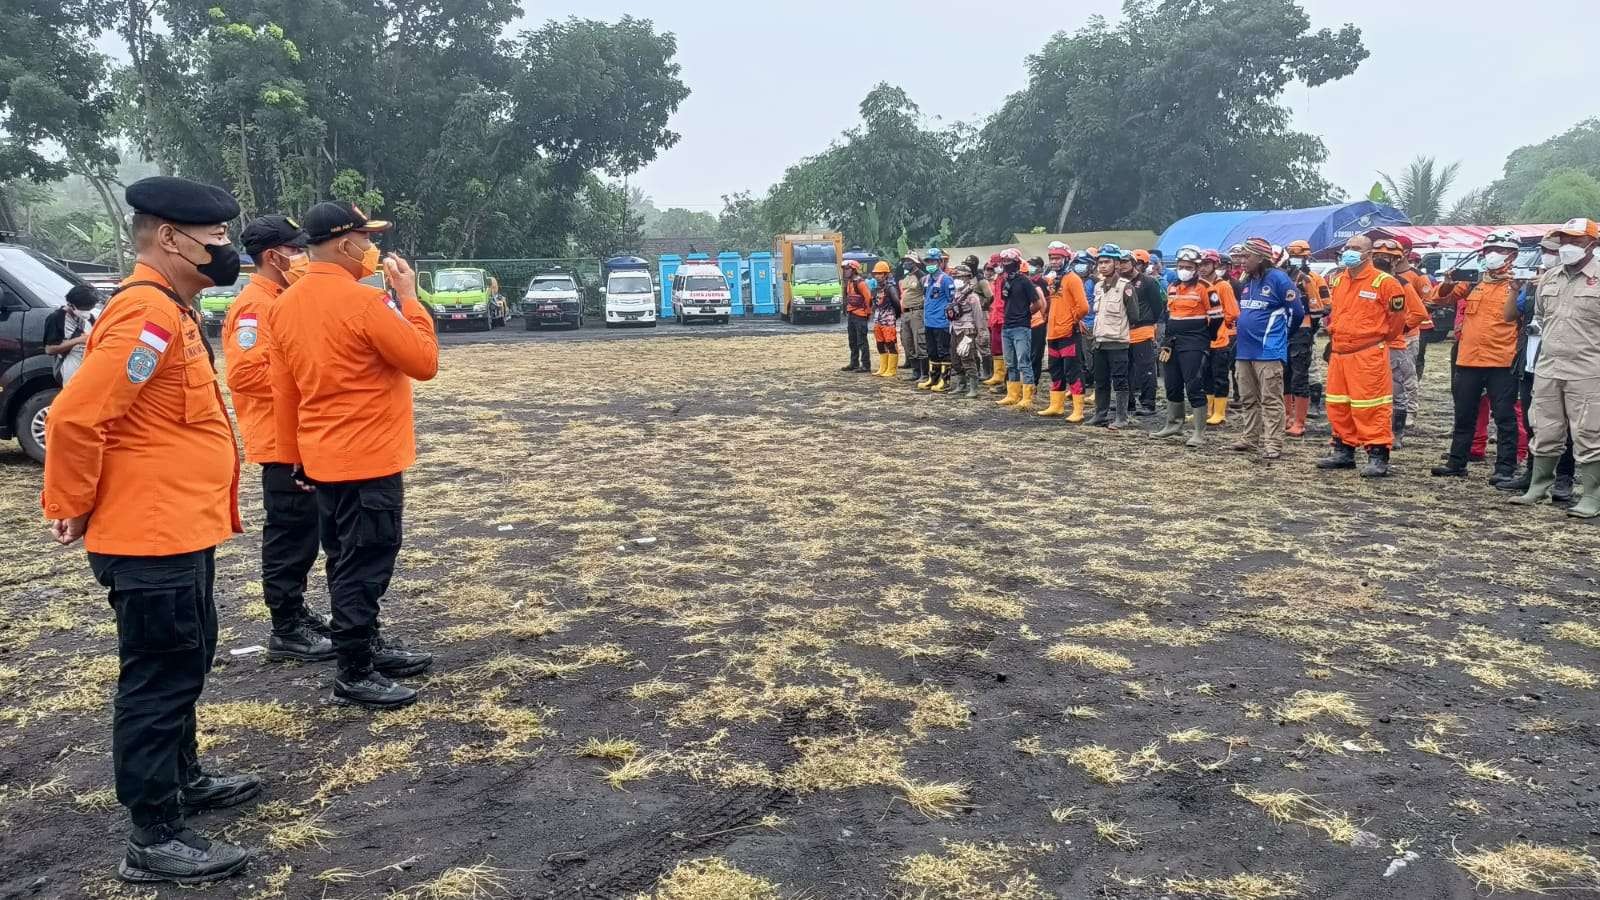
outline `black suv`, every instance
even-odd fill
[[[16,438],[26,454],[40,463],[44,457],[44,429],[48,407],[58,392],[52,359],[43,352],[44,319],[65,302],[66,293],[82,280],[49,258],[29,248],[0,243],[0,439]]]

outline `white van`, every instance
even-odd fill
[[[674,313],[682,324],[688,324],[692,318],[705,318],[728,324],[731,314],[731,290],[720,268],[712,263],[695,262],[684,265],[673,275],[672,292],[672,302]]]
[[[635,324],[656,327],[658,314],[654,284],[648,269],[640,268],[625,268],[611,271],[605,284],[605,324],[608,329],[624,324]]]

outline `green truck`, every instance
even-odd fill
[[[510,315],[509,304],[501,293],[497,280],[485,270],[476,268],[450,268],[433,271],[424,281],[430,282],[426,287],[437,325],[442,330],[455,326],[479,326],[486,331],[506,324]]]
[[[220,335],[223,324],[229,309],[249,280],[251,274],[247,272],[241,274],[235,282],[229,285],[216,286],[202,290],[198,298],[203,326],[208,333],[213,336]]]

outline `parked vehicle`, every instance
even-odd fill
[[[486,270],[474,268],[452,268],[438,270],[432,273],[430,290],[437,323],[442,330],[457,325],[480,325],[486,331],[507,323],[510,313],[508,303],[500,292],[498,283]]]
[[[681,266],[673,276],[672,295],[673,310],[680,323],[687,325],[692,319],[703,318],[727,324],[731,315],[731,289],[719,267],[710,262],[692,262]]]
[[[1420,268],[1436,282],[1443,280],[1452,271],[1458,280],[1476,282],[1481,274],[1479,251],[1474,249],[1457,248],[1441,250],[1419,250],[1423,258]],[[1541,253],[1537,238],[1530,237],[1523,240],[1516,259],[1513,263],[1513,279],[1520,282],[1536,279]],[[1454,328],[1457,308],[1452,304],[1432,306],[1430,310],[1434,325],[1433,330],[1422,332],[1422,339],[1430,343],[1440,342],[1448,338]]]
[[[824,319],[836,324],[842,320],[843,310],[840,268],[843,257],[843,235],[836,233],[779,235],[775,242],[774,261],[778,268],[782,290],[779,306],[780,318],[797,324],[806,319]]]
[[[214,337],[220,335],[228,310],[249,281],[250,273],[243,271],[233,284],[202,289],[198,297],[203,327],[208,334]]]
[[[42,352],[45,319],[65,302],[66,292],[83,281],[53,260],[29,248],[0,243],[0,439],[16,439],[24,452],[38,463],[44,461],[44,439],[48,409],[59,390],[54,371],[54,359]]]
[[[123,279],[122,275],[114,273],[89,273],[80,275],[84,281],[94,287],[103,299],[107,299],[116,291]]]
[[[555,269],[535,276],[530,282],[523,297],[520,308],[526,330],[533,331],[547,325],[567,325],[574,328],[581,328],[584,321],[583,305],[580,287],[572,275],[559,269]]]
[[[637,324],[655,327],[658,319],[658,298],[647,260],[631,256],[608,259],[605,264],[606,282],[603,290],[606,328],[627,324]]]
[[[424,287],[424,283],[428,280],[425,272],[419,272],[417,289],[418,299],[428,313],[434,324],[437,333],[439,326],[437,313],[434,308],[431,295]],[[379,288],[389,294],[391,298],[397,300],[393,292],[388,287],[384,271],[380,269],[372,275],[360,280],[364,284]]]

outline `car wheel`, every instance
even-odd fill
[[[720,324],[724,325],[728,325],[730,322],[730,316],[726,315],[720,317]]]
[[[831,314],[829,321],[830,323],[836,325],[841,323],[842,319],[841,313],[835,312]]]
[[[29,396],[20,404],[14,425],[20,446],[27,455],[36,462],[43,463],[45,455],[44,437],[49,406],[60,390],[52,387],[41,390]]]
[[[525,317],[525,330],[531,332],[540,330],[540,325],[538,321],[530,317]]]

